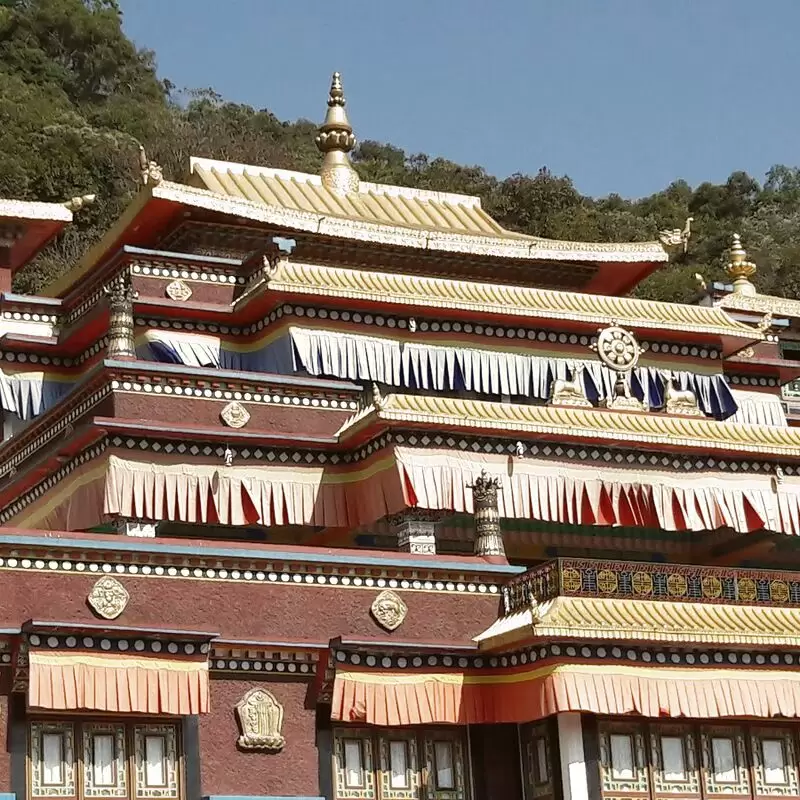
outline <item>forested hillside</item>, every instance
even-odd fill
[[[17,290],[30,293],[70,266],[119,214],[136,190],[139,142],[163,167],[166,178],[182,180],[190,154],[316,172],[321,161],[313,143],[314,121],[281,122],[268,111],[228,102],[210,89],[185,93],[157,74],[155,54],[137,49],[121,30],[121,13],[116,0],[0,0],[0,197],[54,201],[94,192],[98,203],[76,216],[76,223],[59,242],[17,278]],[[355,152],[356,169],[367,180],[479,195],[488,211],[509,229],[547,237],[601,241],[653,240],[659,229],[682,227],[687,216],[695,218],[689,256],[659,272],[638,290],[641,295],[666,300],[686,300],[697,290],[692,275],[698,271],[708,279],[720,278],[724,251],[732,232],[740,232],[750,254],[759,263],[758,289],[800,298],[800,168],[776,165],[760,182],[743,172],[733,172],[725,183],[691,186],[678,178],[661,192],[633,202],[613,194],[603,198],[582,197],[568,176],[555,176],[545,168],[499,180],[478,166],[466,166],[421,154],[408,154],[393,145],[364,140]],[[320,83],[320,117],[325,85]]]

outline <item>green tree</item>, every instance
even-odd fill
[[[117,0],[0,0],[0,196],[56,201],[87,193],[98,194],[99,204],[81,212],[58,242],[16,278],[19,291],[34,291],[70,266],[112,224],[137,189],[139,144],[163,166],[166,177],[183,180],[191,155],[317,173],[322,160],[313,142],[316,124],[306,120],[288,122],[277,119],[269,110],[228,102],[211,89],[178,93],[169,81],[158,78],[153,52],[137,48],[124,34]],[[732,233],[739,232],[760,269],[756,281],[761,291],[800,296],[800,168],[777,164],[766,175],[763,187],[745,172],[735,172],[722,184],[706,182],[694,188],[681,179],[648,197],[630,201],[614,193],[599,199],[582,196],[568,176],[557,176],[544,167],[536,175],[516,174],[500,181],[480,166],[467,166],[422,154],[409,154],[389,143],[363,141],[352,154],[355,167],[363,180],[479,196],[485,209],[506,228],[535,236],[584,241],[630,241],[654,239],[660,229],[682,227],[687,217],[694,217],[690,251],[656,272],[635,290],[636,295],[672,301],[689,301],[696,295],[695,272],[709,280],[724,279],[725,254]]]

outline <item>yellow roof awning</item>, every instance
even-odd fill
[[[635,641],[693,644],[762,645],[800,647],[800,608],[790,608],[609,598],[561,597],[533,604],[529,608],[502,617],[475,639],[483,649],[492,649],[522,640],[563,638],[580,639],[608,639],[616,642]]]

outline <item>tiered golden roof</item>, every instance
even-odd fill
[[[436,308],[554,320],[572,320],[602,325],[619,324],[641,329],[661,329],[741,338],[751,343],[764,337],[751,327],[733,319],[720,308],[523,287],[441,278],[368,271],[301,263],[288,260],[280,263],[269,278],[269,290],[378,302],[387,302]]]
[[[345,111],[345,101],[340,75],[334,73],[325,121],[320,127],[316,142],[324,157],[321,173],[317,175],[197,158],[191,160],[191,185],[237,200],[264,205],[300,216],[305,231],[309,221],[327,222],[331,217],[342,222],[331,235],[438,250],[478,253],[523,259],[560,259],[618,262],[663,262],[669,258],[660,241],[626,244],[590,243],[549,240],[515,233],[504,229],[483,210],[478,197],[362,182],[353,168],[348,155],[355,145],[355,137]]]
[[[478,198],[452,194],[361,182],[355,191],[344,194],[337,192],[326,185],[321,176],[311,174],[195,158],[191,158],[192,181],[220,194],[315,215],[333,216],[392,226],[401,226],[468,235],[522,237],[504,231],[482,208]]]
[[[502,617],[476,639],[483,648],[491,648],[530,638],[547,640],[555,638],[598,639],[679,643],[796,646],[800,645],[800,609],[788,608],[610,598],[557,597],[540,603],[535,602],[527,609]]]
[[[368,410],[357,415],[339,431],[339,435],[346,439],[376,420],[388,422],[423,423],[435,431],[450,427],[477,430],[492,430],[572,438],[637,443],[675,448],[689,447],[698,449],[792,457],[800,457],[800,431],[796,428],[740,423],[734,425],[699,417],[683,417],[652,413],[643,414],[591,408],[526,405],[424,395],[389,394]]]

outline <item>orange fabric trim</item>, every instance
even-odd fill
[[[53,710],[90,710],[111,712],[186,715],[205,713],[209,710],[209,677],[207,661],[120,656],[116,654],[53,652],[42,653],[34,651],[29,656],[30,671],[28,699],[31,707]]]
[[[472,724],[534,721],[559,712],[572,711],[614,715],[635,714],[651,718],[800,717],[800,672],[748,671],[658,667],[614,667],[610,665],[558,665],[539,669],[499,674],[473,673],[447,673],[429,674],[346,672],[336,674],[332,703],[332,720],[387,726],[431,724]]]

